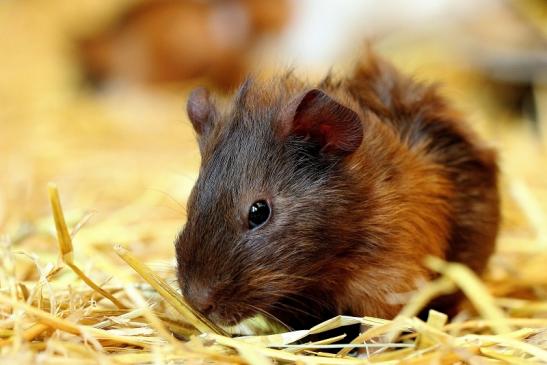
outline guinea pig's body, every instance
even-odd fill
[[[246,82],[234,98],[232,106],[223,111],[218,110],[205,90],[199,88],[189,97],[188,112],[199,139],[202,161],[199,178],[188,202],[188,222],[176,241],[179,280],[183,293],[192,305],[220,324],[232,324],[258,313],[270,315],[293,328],[306,328],[338,314],[393,318],[402,307],[401,294],[414,290],[419,282],[434,277],[424,266],[424,258],[429,255],[464,263],[478,273],[482,272],[495,244],[499,218],[496,165],[494,152],[484,147],[432,87],[422,85],[400,75],[389,65],[370,56],[350,77],[335,81],[329,77],[318,85],[309,86],[289,75],[268,83]]]

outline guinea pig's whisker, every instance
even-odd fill
[[[185,215],[186,216],[187,215],[187,211],[185,206],[176,199],[169,193],[160,189],[151,188],[147,188],[150,190],[161,194],[165,196],[170,200],[176,204],[177,206],[181,208],[181,211],[174,209],[173,210],[179,213],[181,213]]]
[[[317,319],[321,318],[313,313],[309,312],[297,307],[298,306],[291,305],[287,303],[276,302],[276,303],[270,305],[270,307],[279,309],[286,312],[299,312],[303,314],[308,317],[313,317]]]
[[[324,308],[325,304],[319,299],[312,296],[305,296],[301,294],[296,291],[292,291],[290,292],[268,292],[266,296],[273,297],[280,299],[285,299],[290,295],[291,301],[295,303],[294,305],[298,305],[302,307],[307,307],[311,304],[315,304],[319,308]]]
[[[247,304],[248,307],[262,314],[268,318],[269,319],[281,325],[287,329],[290,329],[290,327],[272,314],[265,310],[250,304]]]

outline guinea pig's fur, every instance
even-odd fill
[[[496,155],[484,146],[432,86],[424,85],[401,75],[389,64],[369,54],[350,76],[335,80],[329,76],[317,85],[309,85],[288,74],[268,82],[246,81],[228,108],[219,108],[205,89],[196,89],[188,100],[188,114],[198,136],[202,159],[199,177],[188,201],[188,221],[176,241],[179,283],[187,300],[218,324],[233,324],[258,313],[274,317],[292,328],[306,328],[338,314],[393,318],[402,307],[401,294],[413,291],[419,282],[434,277],[423,264],[427,254],[464,263],[480,275],[494,248],[499,219]],[[271,206],[271,216],[263,226],[250,230],[246,221],[249,208],[256,200],[267,200]]]

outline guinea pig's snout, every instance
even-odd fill
[[[204,315],[207,316],[216,310],[216,301],[215,297],[214,292],[211,288],[200,286],[193,286],[188,291],[185,296],[190,305],[195,309]]]

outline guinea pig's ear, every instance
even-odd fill
[[[214,105],[211,103],[208,90],[203,87],[198,87],[191,91],[187,103],[187,113],[193,127],[197,134],[201,137],[205,134],[207,134],[211,128],[212,118],[214,111]]]
[[[280,134],[284,136],[295,135],[311,139],[319,144],[322,152],[344,155],[350,154],[359,148],[363,138],[363,126],[357,113],[351,109],[337,102],[320,89],[312,89],[298,96],[282,109],[280,116]]]

